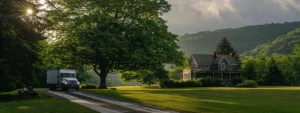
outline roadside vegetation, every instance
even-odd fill
[[[97,113],[97,112],[83,106],[64,100],[58,100],[52,97],[41,92],[38,92],[38,96],[32,97],[27,96],[22,98],[16,95],[17,94],[17,90],[9,92],[0,92],[0,113]]]
[[[125,87],[113,87],[118,90],[86,90],[86,91],[105,96],[128,100],[144,104],[145,105],[157,107],[165,109],[169,109],[182,112],[200,113],[267,113],[280,113],[284,112],[289,113],[294,113],[299,112],[300,98],[299,96],[294,96],[300,94],[300,87],[269,87],[247,88],[223,87],[216,87],[194,88],[181,88],[161,89],[157,87],[148,87],[129,86]]]

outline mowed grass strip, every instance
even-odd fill
[[[57,100],[46,94],[39,92],[39,96],[37,97],[27,97],[20,99],[17,98],[3,99],[0,100],[0,113],[99,113],[95,111],[85,107],[71,102],[66,100]],[[2,95],[9,94],[13,96],[18,93],[16,92],[18,91],[13,91],[11,92],[1,92],[0,96]]]
[[[171,89],[160,89],[155,87],[147,88],[149,87],[129,86],[124,87],[114,87],[118,90],[86,90],[96,94],[122,99],[134,101],[140,103],[151,106],[172,110],[183,112],[206,113],[299,113],[300,109],[300,87],[270,87],[248,88],[236,88],[224,87],[202,88],[193,88]]]

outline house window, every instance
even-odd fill
[[[221,65],[221,69],[224,70],[225,68],[225,63],[222,63]]]
[[[209,65],[205,65],[205,69],[209,69]]]

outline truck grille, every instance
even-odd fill
[[[75,80],[72,80],[68,81],[70,85],[77,85],[77,81]]]

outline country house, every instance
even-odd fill
[[[231,53],[228,55],[218,55],[215,51],[212,55],[210,54],[192,54],[190,59],[189,64],[191,68],[190,69],[186,69],[183,71],[183,75],[182,79],[185,80],[194,80],[198,78],[203,78],[207,77],[218,78],[222,80],[222,84],[225,85],[231,84],[231,80],[236,77],[239,77],[240,75],[238,69],[240,65],[240,63],[236,56],[235,56]]]

